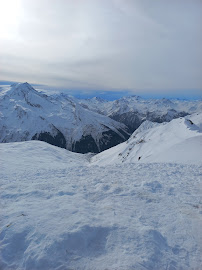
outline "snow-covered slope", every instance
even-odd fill
[[[144,99],[138,96],[132,96],[130,97],[124,97],[118,100],[112,101],[106,101],[96,98],[85,100],[81,100],[80,103],[84,107],[108,116],[117,121],[124,123],[132,131],[136,130],[140,125],[143,121],[148,120],[154,122],[168,122],[175,118],[181,117],[198,112],[202,112],[202,101],[173,100],[165,99]]]
[[[10,142],[30,140],[42,140],[57,146],[69,149],[70,150],[83,153],[90,152],[99,152],[126,140],[129,137],[126,126],[107,117],[88,110],[82,107],[72,99],[63,96],[57,97],[51,97],[38,92],[27,83],[12,85],[10,88],[4,89],[0,92],[0,142]]]
[[[151,162],[171,162],[193,164],[202,163],[202,113],[197,113],[183,118],[175,119],[168,123],[153,123],[149,121],[145,121],[132,135],[129,140],[119,145],[101,153],[92,158],[92,162],[99,165],[102,165],[118,163]]]
[[[202,268],[201,255],[201,204],[200,199],[201,193],[200,186],[201,168],[197,165],[191,165],[168,163],[158,163],[121,164],[102,167],[89,165],[88,160],[90,156],[70,152],[43,142],[35,141],[7,143],[0,143],[0,181],[1,185],[0,194],[0,270],[65,270],[69,269],[84,270],[129,270],[133,269],[142,270],[148,269],[163,270],[170,269],[197,270]]]

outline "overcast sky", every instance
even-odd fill
[[[0,0],[0,80],[23,81],[72,89],[105,90],[131,90],[140,93],[147,92],[192,91],[199,92],[202,88],[202,51],[201,22],[202,0],[196,0],[68,0]]]

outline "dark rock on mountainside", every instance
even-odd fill
[[[95,141],[91,135],[86,135],[88,136],[82,136],[82,138],[78,141],[77,141],[73,144],[72,149],[73,152],[82,153],[84,153],[82,154],[90,152],[95,153],[99,153],[99,150],[97,144],[96,145]]]
[[[115,114],[110,116],[110,118],[114,119],[114,120],[122,123],[126,125],[129,129],[131,133],[137,129],[142,123],[144,120],[144,118],[140,113],[136,112],[126,112],[128,113],[119,114]]]
[[[66,148],[66,140],[63,134],[58,130],[58,132],[55,136],[53,135],[49,132],[42,132],[38,134],[35,134],[32,138],[32,140],[37,140],[46,142],[52,145],[57,146],[62,148]]]
[[[96,143],[92,136],[88,135],[86,136],[82,136],[82,138],[73,145],[72,150],[72,151],[80,153],[89,153],[87,152],[97,153],[101,152],[110,148],[117,145],[118,144],[123,142],[129,138],[129,134],[122,131],[122,132],[124,135],[124,137],[122,137],[118,134],[112,130],[109,130],[102,133],[102,136],[98,143]]]
[[[189,113],[183,112],[177,112],[174,110],[173,110],[168,113],[162,115],[158,115],[154,112],[148,112],[145,114],[144,114],[137,112],[129,112],[121,114],[114,114],[109,116],[109,117],[118,122],[120,122],[126,125],[129,129],[131,133],[135,131],[144,121],[148,120],[150,121],[159,123],[168,122],[172,120],[177,118],[182,117],[189,115]],[[172,116],[171,114],[172,112]]]
[[[122,138],[116,133],[112,130],[110,130],[102,133],[102,137],[99,142],[100,146],[100,151],[103,151],[108,149],[121,143],[126,140],[130,137],[128,133],[127,135],[125,132],[124,137],[125,139]]]

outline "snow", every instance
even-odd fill
[[[29,140],[36,131],[50,131],[53,125],[60,129],[69,141],[78,139],[84,134],[92,134],[97,141],[106,127],[115,130],[125,126],[106,117],[105,115],[136,110],[140,113],[150,111],[158,114],[167,113],[169,118],[172,118],[173,110],[197,113],[162,124],[145,121],[132,135],[127,141],[97,155],[89,154],[82,155],[38,141],[0,143],[0,270],[107,270],[151,269],[158,270],[191,270],[202,269],[201,251],[202,247],[201,234],[202,208],[201,204],[202,124],[201,101],[190,102],[164,99],[160,100],[144,100],[136,96],[125,98],[112,102],[96,99],[81,101],[66,95],[47,96],[34,90],[28,83],[3,88],[0,92],[1,139],[6,141]],[[100,115],[91,111],[105,114]]]
[[[58,131],[63,135],[66,142],[66,149],[73,150],[76,143],[89,136],[93,138],[99,152],[101,149],[102,139],[104,138],[103,134],[109,131],[116,133],[120,141],[124,141],[128,136],[129,128],[135,129],[146,119],[154,121],[169,121],[182,114],[187,114],[202,111],[202,105],[201,101],[184,101],[163,99],[159,100],[146,100],[136,96],[127,97],[114,101],[107,101],[97,98],[85,100],[79,100],[68,95],[63,94],[55,95],[46,95],[35,90],[32,86],[27,83],[17,83],[10,86],[4,86],[0,87],[0,142],[10,142],[30,140],[38,136],[43,133],[50,133],[52,137],[56,136]],[[129,116],[125,115],[124,120],[121,116],[129,112]],[[115,116],[115,121],[110,118]],[[130,126],[131,120],[133,123],[131,128]],[[128,125],[128,128],[124,125]]]
[[[33,87],[27,83],[17,83],[12,86],[0,89],[0,142],[10,142],[30,140],[37,134],[44,132],[48,132],[53,136],[58,130],[63,134],[66,140],[66,147],[68,150],[72,150],[74,143],[79,140],[84,136],[91,135],[100,150],[99,141],[102,137],[103,132],[109,131],[113,131],[119,135],[120,139],[124,140],[127,136],[127,127],[123,124],[115,121],[105,116],[88,110],[79,105],[76,101],[77,100],[65,95],[55,96],[48,96],[37,91]],[[120,132],[120,130],[124,132],[126,137]]]
[[[202,113],[197,113],[183,118],[175,119],[168,123],[159,124],[146,121],[132,134],[128,141],[118,145],[99,154],[92,158],[92,163],[101,166],[109,164],[132,163],[170,162],[188,164],[201,164],[202,160],[202,132],[201,128],[202,124]]]
[[[175,114],[177,112],[185,112],[189,114],[192,114],[196,112],[202,111],[202,104],[201,100],[195,100],[193,101],[189,100],[185,100],[171,99],[171,100],[163,98],[164,99],[145,99],[138,96],[131,96],[127,97],[123,97],[117,100],[113,101],[108,101],[100,100],[95,98],[83,100],[78,101],[80,104],[86,106],[93,111],[95,111],[106,115],[111,116],[118,114],[120,115],[125,113],[132,112],[138,112],[139,115],[143,114],[144,118],[148,113],[153,113],[155,117],[159,116],[166,115],[169,122],[172,118],[172,114]]]
[[[0,144],[0,163],[1,167],[0,176],[1,181],[0,198],[1,207],[0,218],[0,269],[35,270],[39,269],[48,270],[56,269],[99,270],[109,269],[116,270],[138,269],[142,270],[149,269],[184,269],[201,269],[202,265],[200,253],[202,247],[200,238],[202,209],[200,200],[201,190],[200,182],[201,168],[200,164],[152,163],[129,163],[98,166],[90,163],[91,154],[83,155],[75,153],[38,141]],[[195,136],[186,138],[192,140]],[[190,129],[188,132],[197,132]]]

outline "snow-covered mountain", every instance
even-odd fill
[[[84,100],[80,100],[62,93],[60,94],[54,94],[49,96],[41,92],[37,91],[27,83],[21,84],[15,84],[9,87],[4,87],[0,89],[0,142],[10,142],[30,140],[41,140],[57,146],[81,153],[92,152],[98,153],[116,145],[128,139],[129,135],[140,126],[143,122],[147,120],[160,123],[170,121],[175,118],[202,111],[202,101],[190,101],[159,99],[143,99],[137,96],[126,97],[113,101],[109,101],[99,98],[95,98]]]
[[[197,113],[183,118],[175,119],[168,123],[154,123],[149,121],[145,121],[132,135],[127,141],[97,155],[92,158],[92,163],[99,165],[127,163],[169,162],[192,164],[200,163],[202,160],[202,153],[201,149],[202,143],[202,113]]]
[[[93,111],[106,115],[115,120],[123,123],[133,132],[146,120],[159,123],[172,121],[170,120],[181,117],[198,112],[202,112],[202,101],[173,100],[165,99],[144,99],[138,96],[132,96],[130,97],[124,97],[118,100],[112,101],[106,101],[95,98],[80,101],[81,105]]]
[[[3,88],[0,93],[0,142],[11,142],[31,140],[38,140],[45,141],[51,144],[77,152],[83,153],[90,152],[100,152],[126,140],[129,136],[127,128],[124,124],[116,122],[108,117],[88,110],[79,105],[75,100],[64,95],[54,96],[51,97],[37,91],[27,83],[23,83],[21,84],[15,84],[10,87]]]

